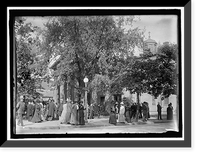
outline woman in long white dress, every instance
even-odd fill
[[[61,115],[59,119],[59,122],[62,124],[66,123],[67,109],[67,103],[63,104],[63,110]]]
[[[125,112],[125,108],[123,102],[120,103],[120,108],[119,112],[118,121],[119,123],[123,123],[121,122],[125,123],[125,118],[124,114]]]

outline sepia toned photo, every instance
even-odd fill
[[[13,80],[10,109],[10,126],[11,136],[13,139],[50,138],[65,139],[70,140],[87,138],[100,140],[105,139],[109,140],[118,139],[131,140],[143,138],[150,139],[182,139],[183,135],[183,125],[182,80],[182,36],[180,18],[180,10],[163,10],[152,13],[151,9],[147,11],[139,10],[126,11],[102,10],[97,13],[94,10],[89,12],[77,10],[72,11],[66,10],[52,10],[52,14],[42,12],[35,10],[31,12],[14,12],[10,20],[10,27],[11,49]]]

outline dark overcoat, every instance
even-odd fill
[[[116,125],[117,121],[115,109],[114,107],[111,107],[109,121],[109,123],[112,124]]]
[[[54,103],[52,102],[50,102],[48,108],[48,117],[54,117],[54,113],[56,109],[56,107]]]
[[[41,108],[39,104],[35,104],[35,110],[33,118],[32,117],[31,122],[38,123],[36,122],[41,122],[42,121],[41,114]]]
[[[125,106],[125,118],[128,123],[130,123],[131,122],[130,115],[131,108],[129,106]]]
[[[31,121],[32,117],[34,116],[35,108],[34,104],[28,104],[27,107],[27,117],[28,121]]]
[[[167,120],[172,120],[173,118],[173,107],[168,106],[167,111]]]
[[[81,125],[85,125],[84,115],[84,111],[85,109],[83,105],[79,105],[78,108],[78,124]]]

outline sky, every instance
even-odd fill
[[[145,27],[146,31],[145,32],[145,37],[148,38],[150,32],[151,39],[153,39],[157,42],[158,42],[162,43],[167,41],[173,43],[177,43],[177,16],[173,15],[151,15],[147,16],[140,16],[140,21],[135,22],[135,26],[138,27],[136,26],[143,28]]]
[[[140,20],[138,20],[134,23],[132,28],[134,28],[138,27],[146,30],[144,34],[146,39],[149,37],[149,31],[150,33],[151,39],[154,39],[158,44],[160,41],[161,45],[162,43],[167,41],[173,43],[177,43],[177,16],[173,15],[142,15],[144,16],[139,16],[140,18]],[[48,21],[48,17],[27,17],[27,18],[26,22],[30,22],[34,25],[44,28],[43,24],[47,22]]]

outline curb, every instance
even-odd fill
[[[49,126],[34,126],[26,127],[25,125],[23,129],[28,129],[32,130],[36,129],[40,130],[39,129],[43,130],[50,129],[64,129],[81,128],[98,127],[106,127],[115,126],[112,124],[107,123],[105,124],[99,124],[101,125],[97,124],[88,123],[85,125],[76,125],[64,124],[60,124]],[[168,123],[173,123],[174,120],[149,120],[146,122],[140,121],[140,120],[137,122],[133,121],[132,123],[117,123],[116,127],[117,126],[125,126],[140,125],[151,124]],[[22,129],[20,126],[19,129]]]
[[[113,126],[115,125],[111,124],[97,125],[91,124],[88,124],[84,125],[61,125],[53,126],[37,127],[26,127],[25,125],[24,129],[31,129],[29,130],[39,129],[43,130],[50,129],[67,129],[80,128],[101,127],[107,127]],[[117,123],[116,127],[117,126],[126,126],[139,125],[150,124],[154,124],[154,122],[145,122],[139,121],[138,123],[136,122],[121,124],[123,123]]]

